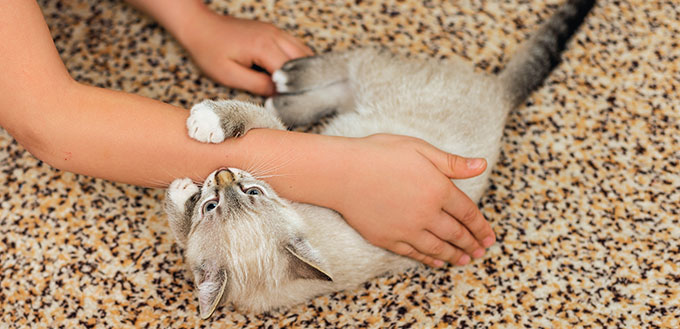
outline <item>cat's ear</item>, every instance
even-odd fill
[[[226,269],[215,266],[210,266],[194,272],[194,276],[198,292],[199,306],[200,315],[202,319],[208,319],[213,313],[225,295],[228,281],[228,278]]]
[[[314,252],[308,242],[307,242],[301,238],[297,238],[285,247],[289,258],[289,271],[293,279],[304,279],[328,281],[333,281],[333,280],[329,273],[321,268],[319,258],[314,256]]]

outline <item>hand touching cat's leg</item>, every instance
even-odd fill
[[[238,137],[244,135],[249,129],[258,128],[285,129],[274,111],[251,103],[232,100],[221,100],[215,101],[209,100],[205,100],[192,107],[190,116],[187,120],[187,127],[189,136],[199,141],[209,143],[219,143],[230,137]]]
[[[266,107],[276,109],[284,122],[291,124],[305,124],[313,122],[323,116],[333,112],[343,112],[353,108],[354,102],[348,78],[348,59],[353,55],[350,53],[334,53],[297,59],[287,62],[281,69],[274,72],[272,78],[279,94],[267,100]]]

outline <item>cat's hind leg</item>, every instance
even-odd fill
[[[274,72],[272,78],[279,94],[267,100],[265,107],[276,110],[284,122],[295,125],[309,124],[328,114],[335,112],[341,113],[353,108],[354,101],[349,83],[347,61],[348,53],[320,55],[292,60],[284,64],[281,69]]]
[[[189,136],[199,141],[207,143],[219,143],[230,137],[237,137],[241,136],[251,129],[258,128],[285,129],[278,117],[275,111],[247,102],[232,100],[221,100],[215,101],[209,100],[205,100],[191,107],[190,115],[186,123]]]

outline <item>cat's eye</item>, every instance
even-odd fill
[[[263,192],[260,188],[256,187],[251,187],[244,190],[243,191],[244,193],[248,195],[257,196],[263,194]]]
[[[218,200],[214,199],[206,202],[203,206],[203,213],[206,213],[212,211],[217,208],[218,204]]]

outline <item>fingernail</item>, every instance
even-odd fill
[[[444,266],[445,262],[444,262],[440,260],[434,260],[434,262],[433,262],[436,267],[440,267]]]
[[[485,253],[485,250],[481,248],[473,252],[473,257],[476,259],[483,257]]]
[[[478,159],[478,158],[476,159],[468,159],[467,158],[466,163],[469,169],[477,169],[483,166],[484,160],[482,159]]]
[[[468,264],[471,260],[470,256],[466,255],[464,255],[459,259],[457,264],[462,266]]]
[[[489,236],[482,241],[482,245],[486,248],[487,248],[494,244],[495,242],[495,238],[492,234],[492,236]]]

